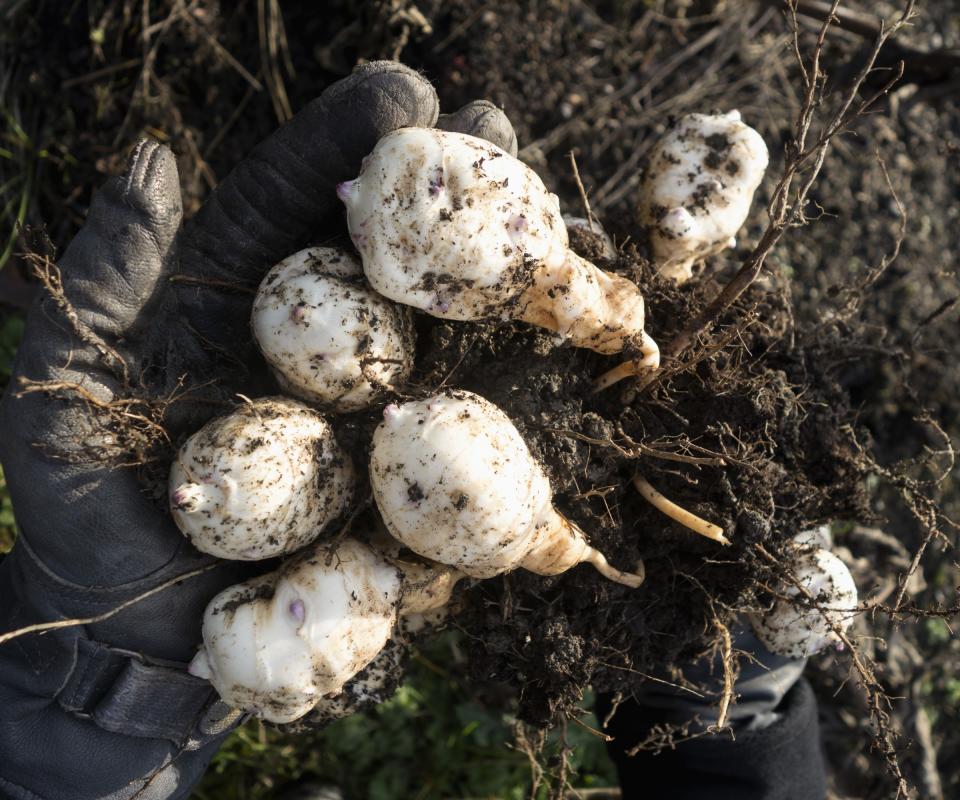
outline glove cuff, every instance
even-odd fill
[[[190,750],[197,748],[238,721],[243,714],[220,701],[210,684],[187,673],[184,664],[158,663],[139,654],[80,637],[76,642],[76,656],[71,672],[56,698],[61,708],[79,718],[91,720],[104,730],[128,736],[169,740],[177,746]]]

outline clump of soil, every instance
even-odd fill
[[[518,691],[521,717],[542,726],[577,708],[587,683],[602,691],[629,691],[637,672],[658,672],[704,651],[710,644],[711,621],[718,608],[729,622],[735,610],[758,605],[758,581],[769,569],[751,550],[759,542],[776,553],[795,532],[832,519],[869,517],[863,486],[864,472],[856,450],[840,431],[854,419],[846,392],[828,377],[829,363],[813,366],[803,350],[792,344],[790,298],[767,285],[753,289],[741,300],[759,319],[745,327],[742,313],[732,313],[716,342],[705,344],[702,359],[690,370],[669,376],[627,404],[616,389],[592,396],[591,381],[611,360],[567,346],[526,326],[421,321],[419,366],[423,386],[452,385],[478,392],[505,410],[550,474],[560,511],[590,533],[594,545],[625,571],[643,558],[648,580],[636,591],[610,583],[582,568],[549,580],[520,571],[476,586],[467,594],[467,608],[458,619],[473,652],[470,661],[478,679],[510,681]],[[716,291],[709,283],[678,287],[659,278],[635,247],[626,249],[614,262],[597,262],[646,286],[651,318],[658,335],[666,338]],[[637,470],[672,500],[721,525],[734,541],[728,549],[690,533],[647,504],[632,487],[631,478]],[[597,247],[577,240],[582,255],[597,258]]]

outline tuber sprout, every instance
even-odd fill
[[[211,421],[185,442],[171,468],[169,500],[174,522],[199,550],[221,558],[243,560],[257,560],[292,552],[314,540],[328,524],[342,512],[351,498],[355,475],[352,464],[337,443],[328,423],[319,413],[294,400],[273,397],[245,403],[229,415]]]
[[[764,141],[756,131],[743,123],[738,110],[722,115],[690,114],[680,118],[654,149],[640,189],[639,222],[649,227],[653,254],[661,274],[682,283],[690,278],[695,263],[735,244],[735,237],[746,220],[754,193],[759,185],[768,163],[768,153]]]
[[[321,403],[340,413],[368,407],[378,392],[405,379],[411,370],[413,355],[413,332],[409,313],[370,290],[363,278],[362,266],[349,254],[336,248],[318,247],[303,250],[281,261],[266,275],[256,295],[251,322],[254,338],[284,391],[309,402]]]
[[[370,284],[384,296],[442,318],[460,320],[519,319],[556,332],[576,345],[602,353],[639,352],[644,367],[656,368],[660,351],[644,330],[644,303],[638,287],[625,278],[603,271],[571,252],[558,201],[529,167],[491,143],[467,135],[430,129],[404,128],[384,136],[364,162],[358,178],[339,185],[338,194],[347,207],[348,226]]]
[[[588,545],[585,534],[553,508],[550,483],[542,467],[534,460],[516,428],[499,408],[477,395],[464,391],[452,392],[384,409],[384,420],[374,433],[370,464],[371,483],[375,500],[390,533],[414,552],[478,578],[487,578],[521,567],[541,575],[557,575],[582,562],[588,562],[609,579],[634,587],[641,584],[644,577],[612,568],[602,554]]]
[[[772,652],[792,658],[802,658],[815,654],[832,642],[840,640],[837,631],[847,631],[855,616],[858,597],[856,585],[848,568],[837,556],[824,548],[815,546],[823,535],[819,532],[803,532],[793,539],[795,546],[799,548],[797,561],[792,566],[793,575],[803,591],[796,584],[788,583],[782,588],[783,597],[776,600],[770,611],[750,614],[750,621],[757,637]]]
[[[228,588],[215,597],[206,608],[203,625],[203,645],[189,666],[192,674],[209,680],[225,702],[274,723],[288,723],[305,715],[319,703],[337,697],[349,680],[375,659],[391,638],[399,615],[442,606],[449,600],[449,592],[440,592],[424,599],[416,588],[407,585],[403,573],[367,545],[347,537],[338,544],[330,559],[323,549],[297,557],[275,572]]]

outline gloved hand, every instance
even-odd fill
[[[722,652],[685,667],[684,679],[698,689],[692,691],[675,684],[657,681],[643,682],[630,698],[620,704],[606,694],[597,698],[596,714],[612,739],[607,748],[617,766],[624,797],[668,797],[674,800],[709,798],[717,800],[823,800],[826,794],[826,778],[820,743],[816,702],[811,688],[801,676],[807,660],[776,655],[767,650],[744,622],[731,629],[732,650],[740,653],[740,672],[732,688],[736,701],[727,708],[726,727],[715,733],[723,687]],[[635,748],[650,737],[656,727],[674,727],[677,744],[659,751]]]
[[[94,616],[211,560],[195,551],[175,527],[162,502],[147,495],[136,469],[116,465],[133,457],[121,429],[128,419],[143,432],[151,425],[131,418],[148,407],[107,406],[134,396],[150,401],[168,397],[185,380],[186,398],[172,405],[163,422],[173,436],[197,428],[238,392],[253,396],[275,390],[248,333],[252,292],[271,265],[309,244],[346,230],[334,185],[358,174],[361,161],[381,136],[398,127],[437,124],[438,100],[427,80],[397,63],[368,63],[327,91],[250,154],[218,187],[198,214],[181,228],[181,202],[174,156],[156,142],[140,142],[123,177],[111,180],[93,201],[86,224],[59,263],[65,304],[42,298],[31,312],[10,385],[0,407],[0,454],[21,531],[16,546],[0,565],[0,632],[50,620]],[[203,608],[214,594],[239,578],[237,565],[224,564],[138,603],[100,623],[23,636],[0,646],[0,796],[37,800],[64,800],[186,797],[237,715],[218,702],[210,686],[183,671],[199,642]],[[481,102],[440,120],[443,127],[479,134],[515,152],[515,135],[502,113]],[[46,383],[46,391],[23,393],[20,378]]]

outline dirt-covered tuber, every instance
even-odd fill
[[[356,475],[350,460],[337,443],[324,416],[295,400],[273,396],[244,403],[230,414],[208,423],[185,442],[171,468],[169,483],[169,503],[175,523],[200,551],[225,559],[256,560],[293,552],[314,540],[345,508],[351,496]]]
[[[284,391],[309,402],[320,403],[337,412],[349,412],[370,406],[379,390],[390,388],[407,377],[413,361],[413,333],[408,311],[378,295],[365,284],[361,265],[349,254],[337,248],[317,247],[303,250],[283,260],[266,275],[255,298],[251,322],[254,338]]]
[[[648,227],[655,260],[661,273],[679,282],[689,280],[695,263],[732,245],[748,214],[753,196],[768,164],[768,153],[764,141],[757,132],[742,122],[738,110],[722,115],[689,114],[680,118],[653,150],[640,190],[638,211],[640,222]]]
[[[345,204],[351,237],[361,255],[366,276],[373,287],[387,297],[441,318],[461,320],[519,319],[556,332],[576,345],[603,353],[636,352],[647,368],[659,365],[658,347],[644,331],[644,300],[637,286],[623,277],[602,271],[570,251],[559,203],[530,168],[491,143],[467,135],[431,129],[405,128],[384,136],[365,160],[358,178],[340,185],[337,192]]]
[[[793,541],[797,559],[789,565],[794,581],[785,581],[781,592],[783,597],[777,599],[769,612],[750,614],[750,621],[757,637],[772,652],[789,657],[800,658],[815,654],[831,643],[840,640],[836,630],[847,631],[855,617],[858,597],[856,585],[848,568],[835,554],[817,545],[825,541],[824,534],[818,531],[800,533]]]
[[[324,548],[298,556],[274,572],[228,588],[211,600],[203,619],[203,645],[190,665],[191,673],[209,680],[225,702],[274,723],[287,723],[302,717],[321,703],[338,698],[347,683],[378,656],[393,635],[399,614],[417,613],[446,604],[453,583],[445,583],[449,590],[423,596],[422,587],[409,584],[403,572],[366,544],[346,537],[329,557]]]
[[[385,407],[384,420],[374,433],[369,469],[375,501],[390,532],[414,552],[478,578],[487,578],[521,567],[542,575],[556,575],[587,561],[608,578],[630,586],[638,586],[644,578],[612,568],[602,554],[588,545],[585,534],[553,508],[550,483],[541,465],[534,459],[514,425],[500,409],[480,396],[464,391],[452,391],[432,398]]]

